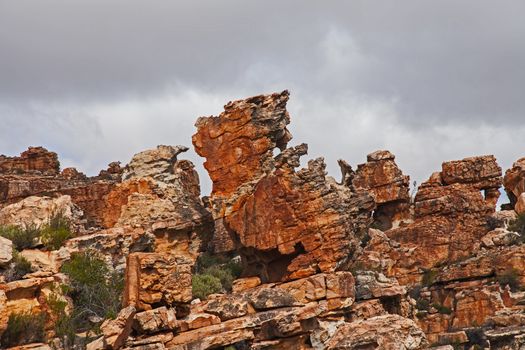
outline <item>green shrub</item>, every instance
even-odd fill
[[[214,266],[216,267],[212,267],[205,269],[204,274],[210,275],[220,280],[221,284],[222,287],[227,291],[231,291],[232,284],[235,279],[235,276],[233,276],[232,271],[226,267],[222,266]]]
[[[70,227],[70,222],[63,214],[59,212],[52,215],[48,223],[42,227],[41,231],[41,235],[42,241],[45,246],[48,250],[58,250],[66,240],[70,238],[72,234]]]
[[[448,315],[452,313],[452,310],[449,308],[441,304],[435,303],[434,302],[431,306],[435,308],[438,312],[438,313],[442,314],[446,314]]]
[[[70,339],[74,339],[75,335],[75,324],[74,320],[70,315],[66,313],[67,302],[63,300],[53,293],[48,297],[46,301],[53,319],[54,325],[55,336],[63,340],[65,336]]]
[[[20,251],[30,248],[34,245],[36,239],[40,236],[40,232],[39,228],[35,225],[29,225],[25,227],[11,226],[0,226],[0,235],[12,241],[17,250]]]
[[[425,317],[429,314],[428,313],[427,311],[419,311],[416,313],[416,317],[420,319]]]
[[[74,307],[71,317],[77,329],[85,329],[89,328],[89,318],[92,316],[103,319],[112,318],[116,317],[121,308],[121,297],[124,286],[124,280],[123,275],[109,269],[105,262],[98,258],[96,253],[89,251],[73,255],[71,260],[63,264],[61,271],[69,276],[70,280],[70,284],[69,288],[64,288],[73,301]]]
[[[204,253],[199,258],[197,262],[197,274],[212,276],[220,281],[223,289],[227,291],[231,291],[233,281],[241,275],[242,271],[242,265],[238,262],[231,258],[222,256],[214,256]]]
[[[23,276],[33,271],[32,270],[31,263],[17,251],[13,249],[13,256],[11,269],[6,273],[6,279],[8,282],[18,280],[23,278]]]
[[[17,345],[20,345],[44,341],[45,333],[44,335],[45,317],[44,313],[37,314],[25,313],[20,313],[18,314],[12,314],[9,316],[7,328],[0,338],[0,344],[5,348]]]
[[[428,311],[430,306],[430,302],[426,299],[419,298],[421,299],[417,299],[416,303],[416,307],[418,310],[427,311]]]
[[[513,292],[519,291],[521,288],[521,284],[519,278],[519,272],[515,269],[507,269],[507,270],[502,273],[502,274],[497,276],[497,279],[499,283],[502,287],[509,285],[509,286]]]
[[[208,295],[221,292],[223,287],[220,279],[214,276],[207,274],[195,274],[192,278],[192,290],[193,296],[202,300],[206,299]]]
[[[433,270],[428,270],[426,271],[425,271],[422,277],[422,285],[427,287],[431,286],[434,282],[436,277],[437,277],[437,271]]]

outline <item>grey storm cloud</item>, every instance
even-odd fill
[[[91,174],[113,160],[127,162],[133,153],[160,143],[190,145],[194,120],[201,115],[218,114],[227,101],[261,93],[291,89],[290,107],[294,142],[309,142],[311,157],[326,156],[329,173],[337,176],[337,158],[345,158],[354,164],[364,161],[367,153],[382,148],[393,150],[403,170],[419,182],[439,168],[442,161],[480,154],[494,153],[504,168],[525,154],[525,44],[525,3],[521,1],[454,0],[350,1],[242,1],[90,0],[0,1],[0,153],[17,154],[29,145],[41,144],[60,153],[64,165],[74,165]],[[207,191],[209,186],[199,158],[191,151],[187,156],[198,164]]]

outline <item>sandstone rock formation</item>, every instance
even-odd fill
[[[118,178],[96,177],[90,178],[79,176],[75,169],[65,169],[61,175],[57,155],[40,147],[35,148],[31,147],[19,157],[10,157],[0,156],[0,208],[10,204],[16,203],[30,196],[37,196],[58,197],[62,195],[69,195],[73,203],[83,210],[86,219],[90,225],[102,225],[102,214],[105,208],[104,203],[104,196],[113,188]]]
[[[324,161],[320,158],[309,162],[307,168],[296,171],[299,164],[299,158],[308,152],[305,144],[286,149],[291,136],[286,127],[290,118],[285,108],[289,93],[285,91],[279,94],[260,96],[229,103],[219,117],[201,118],[196,123],[198,131],[193,140],[197,153],[206,158],[205,166],[213,182],[213,190],[210,199],[215,220],[220,221],[237,244],[246,266],[246,273],[250,274],[257,271],[263,281],[283,281],[307,276],[320,272],[332,272],[339,266],[344,265],[359,242],[360,236],[365,229],[374,206],[373,199],[364,191],[354,191],[327,178]],[[282,152],[274,157],[272,152],[278,147]]]
[[[96,177],[88,177],[72,167],[60,170],[58,155],[37,146],[16,157],[0,156],[0,234],[3,228],[41,227],[58,211],[70,222],[71,235],[57,248],[45,246],[36,238],[32,243],[0,237],[0,349],[124,349],[129,350],[280,349],[443,349],[521,349],[525,343],[525,241],[519,214],[525,212],[525,166],[522,158],[506,172],[503,182],[511,203],[496,211],[503,173],[492,155],[447,162],[416,190],[411,191],[409,178],[396,164],[394,155],[385,149],[368,154],[366,162],[355,167],[340,159],[341,182],[327,176],[323,158],[313,159],[300,169],[300,159],[309,150],[305,144],[287,147],[292,137],[287,128],[291,118],[285,108],[290,94],[286,91],[227,103],[221,115],[198,119],[193,143],[198,154],[206,159],[205,166],[214,185],[210,197],[201,198],[199,178],[192,163],[178,158],[188,147],[163,145],[136,154],[126,166],[114,161]],[[29,338],[15,328],[16,321],[33,330]]]

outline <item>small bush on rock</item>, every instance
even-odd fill
[[[124,280],[122,274],[110,270],[106,263],[102,260],[93,252],[88,251],[73,255],[72,259],[63,265],[61,271],[69,276],[70,280],[69,288],[63,288],[73,300],[74,308],[71,316],[77,329],[86,329],[90,328],[89,319],[100,319],[115,318],[121,308],[121,296],[124,285]]]
[[[28,274],[28,273],[32,272],[32,267],[30,262],[17,251],[13,249],[13,257],[11,267],[6,273],[5,275],[7,282],[9,282],[22,279],[24,275]]]
[[[40,237],[40,232],[39,228],[35,225],[29,225],[25,227],[11,226],[0,226],[0,235],[12,241],[17,250],[20,251],[30,248],[36,243],[36,239]]]
[[[41,235],[42,241],[45,246],[48,250],[58,250],[66,240],[70,238],[72,234],[70,227],[70,223],[68,219],[63,215],[65,214],[58,212],[60,213],[54,213],[47,224],[42,227],[41,231]]]
[[[238,260],[227,257],[219,256],[214,256],[204,253],[199,258],[197,262],[197,274],[211,276],[220,281],[222,288],[226,291],[231,291],[233,281],[241,275],[242,271],[242,266]],[[220,290],[215,292],[219,292]]]
[[[222,290],[222,284],[220,279],[214,276],[207,274],[195,274],[192,278],[192,290],[193,296],[202,300],[206,299],[208,295],[221,292]]]
[[[428,270],[424,272],[422,279],[422,285],[427,287],[431,286],[434,282],[437,276],[437,271],[433,270]]]
[[[69,339],[74,339],[75,335],[75,324],[73,319],[70,315],[66,313],[67,302],[55,294],[53,293],[47,298],[46,302],[48,306],[53,319],[54,325],[55,336],[63,340],[66,336]]]
[[[519,274],[517,270],[515,269],[509,269],[505,271],[502,274],[497,276],[497,279],[499,283],[502,287],[509,286],[513,292],[519,291],[521,288],[521,284],[519,278]]]
[[[449,308],[441,304],[435,303],[434,302],[431,306],[435,308],[438,312],[438,313],[443,314],[447,314],[447,315],[452,313],[452,310]]]
[[[44,341],[45,314],[43,313],[36,314],[28,313],[22,313],[16,314],[16,313],[9,316],[7,328],[0,338],[0,345],[4,348],[20,345]]]

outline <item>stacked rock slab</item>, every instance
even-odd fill
[[[395,277],[403,284],[418,284],[424,272],[440,265],[460,260],[468,257],[481,248],[481,238],[489,232],[488,217],[494,213],[501,183],[501,170],[493,156],[481,156],[443,163],[442,171],[434,174],[420,186],[414,200],[412,221],[406,224],[386,231],[385,235],[377,234],[363,252],[365,266],[383,269],[387,275]],[[383,253],[383,258],[377,260],[377,254]]]
[[[104,197],[114,186],[120,177],[119,170],[114,167],[109,171],[105,171],[103,176],[89,178],[72,168],[67,168],[60,172],[60,164],[56,153],[48,151],[41,147],[30,147],[27,151],[23,152],[20,157],[12,157],[0,156],[0,208],[17,202],[29,196],[40,196],[56,197],[63,195],[69,195],[75,205],[81,208],[89,225],[103,225],[102,218],[105,209],[104,202]]]
[[[192,139],[198,154],[206,158],[205,166],[213,182],[213,189],[210,199],[215,220],[222,222],[236,243],[245,264],[247,274],[258,273],[263,281],[281,281],[305,277],[320,272],[330,272],[345,264],[358,244],[360,235],[364,234],[374,203],[372,198],[366,191],[354,191],[327,178],[323,158],[311,160],[306,168],[297,171],[300,157],[307,153],[307,145],[285,148],[291,136],[286,127],[290,119],[285,107],[289,96],[287,91],[277,94],[263,95],[227,104],[223,113],[216,117],[200,118],[196,125],[198,130]],[[274,157],[273,152],[278,147],[282,152]]]
[[[210,213],[203,207],[200,197],[199,177],[190,161],[176,159],[180,153],[186,151],[186,147],[159,146],[155,149],[144,151],[134,156],[130,163],[124,169],[123,180],[107,197],[109,206],[114,208],[106,218],[106,222],[114,221],[117,227],[141,227],[152,232],[155,237],[153,252],[139,252],[129,254],[127,258],[126,279],[126,288],[124,298],[125,305],[132,305],[138,310],[151,310],[153,305],[173,305],[177,303],[187,303],[192,300],[191,283],[192,269],[202,245],[201,237],[206,236],[206,231],[212,231],[213,227]]]

